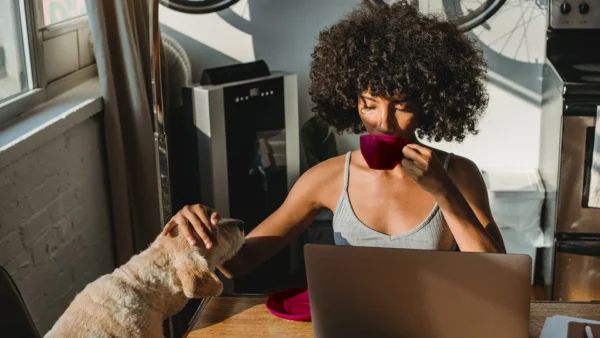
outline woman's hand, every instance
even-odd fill
[[[403,148],[404,159],[400,162],[405,173],[410,177],[423,189],[431,194],[435,197],[445,191],[446,184],[451,181],[447,172],[433,151],[417,144],[409,144]]]
[[[218,213],[209,207],[198,204],[190,206],[186,206],[175,215],[166,225],[163,230],[162,234],[167,235],[171,229],[178,225],[180,230],[187,240],[190,245],[195,245],[196,241],[191,229],[193,229],[196,233],[203,241],[207,249],[210,249],[212,246],[217,244],[214,236],[213,235],[213,229],[219,221],[220,217]]]

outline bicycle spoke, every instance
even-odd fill
[[[530,62],[539,63],[540,56],[530,48],[539,48],[537,47],[532,47],[528,35],[534,24],[540,24],[539,19],[543,17],[545,13],[543,7],[532,1],[523,2],[523,1],[514,0],[514,2],[509,2],[499,10],[494,17],[487,21],[488,29],[480,27],[473,31],[474,36],[485,44],[489,48],[510,59],[518,60],[522,59]],[[513,27],[502,33],[498,32],[509,25]],[[513,25],[511,20],[517,20]],[[519,13],[512,13],[517,9]]]
[[[448,20],[458,25],[460,29],[464,31],[472,29],[491,19],[496,13],[500,9],[504,6],[504,0],[433,0],[438,2],[434,3],[430,2],[431,0],[425,0],[427,3],[420,1],[416,2],[420,10],[426,14],[430,14],[438,16],[442,15]],[[390,4],[394,2],[389,0],[372,0],[375,1],[380,1],[383,3]]]

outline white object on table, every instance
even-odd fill
[[[596,321],[579,318],[563,316],[554,316],[546,319],[544,326],[541,333],[540,338],[563,338],[567,337],[568,329],[568,322],[579,322],[591,324],[600,324],[600,321]],[[592,338],[594,337],[588,336],[588,338]]]
[[[590,326],[586,326],[585,328],[586,338],[594,338],[593,334],[591,330],[591,327]]]

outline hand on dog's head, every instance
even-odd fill
[[[157,240],[165,246],[171,257],[175,271],[176,278],[175,285],[184,293],[187,298],[202,298],[219,295],[223,289],[223,285],[214,271],[215,267],[222,264],[236,254],[242,246],[244,239],[243,223],[239,220],[224,218],[213,228],[213,234],[218,244],[207,250],[202,240],[196,240],[197,246],[190,246],[177,228],[173,229],[167,237],[159,236]]]

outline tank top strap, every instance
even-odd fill
[[[352,152],[348,150],[345,161],[344,176],[344,183],[343,192],[347,192],[348,188],[349,180],[349,175],[351,155]]]
[[[447,155],[445,157],[444,164],[443,162],[444,169],[448,170],[449,165],[451,157],[453,156],[453,153],[447,153]]]

